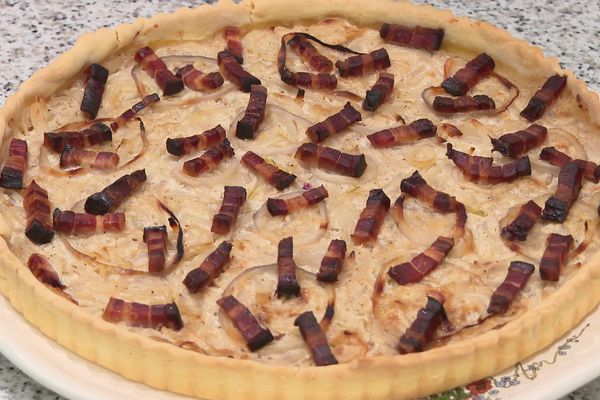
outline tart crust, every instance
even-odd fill
[[[270,365],[252,361],[202,355],[145,337],[91,315],[48,290],[34,278],[27,268],[10,250],[4,238],[10,237],[10,223],[0,213],[0,279],[0,290],[26,319],[52,339],[81,356],[129,378],[157,388],[208,399],[392,399],[412,398],[437,392],[490,375],[519,361],[550,344],[578,323],[600,301],[600,255],[595,255],[557,291],[507,325],[478,336],[419,353],[397,356],[364,357],[348,363],[320,368]],[[485,52],[504,65],[512,65],[521,76],[545,76],[558,73],[568,75],[568,90],[578,98],[581,107],[588,110],[591,121],[600,125],[600,103],[597,96],[570,72],[561,69],[556,58],[545,58],[540,50],[512,37],[504,31],[490,25],[431,7],[387,0],[366,3],[355,0],[333,0],[328,2],[303,0],[302,5],[289,14],[289,2],[281,0],[249,0],[237,4],[227,1],[157,16],[82,36],[74,47],[45,68],[36,72],[0,110],[0,142],[6,143],[4,136],[17,113],[36,99],[56,92],[69,85],[83,68],[93,62],[100,62],[121,50],[143,46],[166,37],[177,39],[201,39],[233,24],[245,29],[277,23],[281,24],[339,16],[363,26],[374,26],[382,21],[393,23],[439,27],[445,29],[445,47],[458,54],[466,50]]]

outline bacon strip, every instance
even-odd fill
[[[246,188],[239,186],[225,186],[222,204],[218,213],[214,215],[211,228],[211,232],[224,235],[229,233],[235,224],[241,207],[245,203],[247,196]]]
[[[85,83],[85,87],[83,97],[81,102],[80,109],[90,119],[95,119],[99,110],[109,73],[107,69],[101,65],[96,63],[92,63],[87,72],[87,77]]]
[[[409,144],[416,142],[418,140],[432,137],[436,135],[437,127],[428,119],[418,119],[409,124],[382,130],[368,135],[367,138],[375,148],[383,148]]]
[[[226,135],[225,129],[219,124],[215,127],[207,130],[199,134],[187,137],[175,138],[176,139],[167,138],[166,143],[167,151],[171,154],[177,156],[181,156],[194,153],[199,150],[203,150],[217,145],[225,139]]]
[[[70,145],[74,148],[79,149],[95,145],[100,144],[106,141],[112,141],[112,131],[108,126],[100,122],[99,122],[84,130],[79,132],[44,132],[44,146],[49,149],[55,152],[60,153],[66,145]]]
[[[224,79],[220,72],[213,72],[205,73],[195,68],[191,63],[177,70],[176,76],[182,79],[184,85],[188,88],[196,91],[209,90],[215,89],[222,86],[224,82]]]
[[[367,91],[362,106],[363,110],[374,112],[385,102],[389,99],[394,87],[394,75],[386,72],[381,72],[377,80],[371,89]]]
[[[236,131],[236,137],[243,139],[254,139],[256,133],[259,125],[263,120],[265,116],[265,112],[267,96],[267,91],[266,87],[259,85],[252,85],[251,87],[249,101],[243,118],[237,122]]]
[[[530,100],[527,106],[521,111],[520,115],[532,122],[542,117],[546,110],[560,95],[566,86],[567,77],[556,74],[548,78],[541,88],[534,95]]]
[[[217,168],[218,164],[225,159],[231,158],[234,154],[234,150],[231,146],[229,141],[226,137],[222,142],[210,148],[199,157],[186,161],[183,165],[183,169],[184,173],[190,176],[197,176],[211,171]]]
[[[199,267],[192,270],[187,274],[183,281],[190,293],[196,293],[210,284],[217,277],[223,272],[225,266],[229,263],[232,246],[231,242],[224,241],[211,253],[206,257]]]
[[[9,148],[7,161],[6,162],[0,173],[0,187],[11,189],[19,189],[23,188],[23,179],[26,167],[27,167],[28,153],[28,146],[26,140],[17,139],[13,138],[10,143]]]
[[[457,96],[463,96],[481,80],[491,74],[495,67],[495,62],[490,56],[485,53],[481,53],[473,59],[468,62],[464,67],[459,70],[451,77],[444,80],[441,86],[448,93]]]
[[[345,257],[347,246],[344,240],[335,239],[330,242],[326,253],[321,262],[320,268],[317,274],[317,280],[324,282],[336,282],[340,273],[341,273]]]
[[[328,58],[320,53],[310,42],[308,38],[303,35],[297,34],[293,34],[291,38],[287,43],[293,51],[297,53],[300,58],[313,69],[320,73],[329,74],[333,69],[333,62]]]
[[[573,161],[579,165],[583,170],[583,177],[588,180],[597,183],[600,181],[600,167],[598,164],[588,161],[578,159],[574,160],[566,154],[561,152],[554,147],[545,147],[540,154],[540,159],[546,161],[555,166],[562,168],[568,161]]]
[[[308,347],[311,352],[314,363],[318,366],[324,366],[338,364],[338,361],[332,353],[325,334],[312,311],[306,311],[298,316],[294,321],[294,325],[299,327],[302,336]]]
[[[535,267],[531,264],[520,261],[511,261],[506,278],[498,288],[494,292],[491,297],[490,303],[487,310],[488,314],[502,314],[506,312],[517,295],[525,286],[529,278],[534,271]]]
[[[396,45],[431,51],[440,50],[444,36],[444,29],[435,29],[418,26],[413,28],[407,27],[401,25],[384,23],[380,28],[380,37],[386,41]]]
[[[166,265],[167,241],[168,240],[166,226],[162,225],[160,226],[155,226],[145,227],[143,231],[143,241],[147,244],[148,260],[148,271],[154,273],[163,271]]]
[[[124,213],[108,213],[100,216],[86,213],[76,213],[72,211],[62,211],[57,207],[53,213],[53,228],[55,232],[77,235],[88,235],[109,232],[119,232],[124,229],[126,220]]]
[[[547,134],[547,128],[537,124],[533,124],[525,129],[512,133],[505,134],[496,139],[490,137],[493,148],[493,151],[497,151],[506,156],[515,158],[526,153],[533,148],[538,146],[546,140]]]
[[[217,303],[233,323],[247,343],[248,348],[252,351],[258,350],[274,340],[272,333],[267,328],[263,328],[252,314],[250,310],[241,303],[234,297],[234,296],[230,295],[217,300]]]
[[[531,175],[531,167],[529,157],[525,156],[514,161],[501,166],[493,165],[493,157],[487,157],[473,156],[453,149],[452,145],[448,142],[446,154],[462,172],[465,177],[471,182],[480,183],[499,184],[497,183],[509,182],[519,177]]]
[[[129,326],[133,327],[150,328],[159,330],[164,327],[176,331],[183,329],[183,322],[178,308],[175,302],[164,304],[150,305],[134,302],[128,302],[117,298],[111,297],[103,313],[102,318],[107,321],[115,323],[120,322],[124,322]]]
[[[150,77],[154,79],[156,83],[162,91],[164,96],[172,95],[181,92],[183,89],[183,82],[181,77],[174,75],[167,67],[163,60],[155,54],[155,52],[149,47],[143,47],[137,51],[134,58],[137,63],[140,64],[143,69]]]
[[[436,293],[427,296],[427,303],[424,308],[418,311],[416,318],[411,325],[401,337],[399,341],[399,345],[398,349],[401,354],[405,354],[424,351],[426,345],[431,342],[435,333],[442,323],[448,320],[444,307],[445,298],[441,295]]]
[[[148,95],[143,97],[141,101],[135,104],[129,109],[124,112],[111,123],[110,128],[115,132],[122,127],[129,121],[134,118],[137,114],[151,104],[155,102],[160,101],[160,97],[155,93]]]
[[[355,109],[348,101],[342,110],[330,116],[323,121],[309,127],[306,131],[307,136],[314,142],[317,143],[321,142],[331,135],[342,131],[351,125],[361,120],[362,118],[360,112]]]
[[[60,168],[66,168],[79,166],[84,167],[89,167],[93,169],[106,170],[112,169],[118,166],[120,159],[119,154],[112,152],[97,152],[81,149],[77,149],[68,144],[63,149],[60,156]]]
[[[464,205],[456,200],[456,198],[445,193],[434,189],[423,178],[417,170],[410,177],[402,180],[400,187],[402,192],[410,195],[427,204],[439,212],[444,213],[459,212],[464,209]]]
[[[391,64],[388,52],[385,48],[381,48],[371,52],[371,53],[352,56],[342,61],[338,61],[335,63],[341,77],[351,77],[362,76],[373,72],[377,70],[389,68]]]
[[[277,60],[278,70],[281,80],[285,83],[292,86],[301,86],[316,89],[322,89],[333,90],[337,85],[337,79],[334,75],[327,73],[312,74],[307,72],[293,72],[286,67],[286,47],[285,34],[281,40],[281,44]]]
[[[454,238],[439,236],[429,248],[415,257],[409,262],[402,263],[389,268],[388,275],[394,279],[398,284],[402,285],[419,282],[441,264],[454,245]]]
[[[226,42],[226,50],[231,53],[238,63],[243,64],[243,46],[241,40],[241,33],[238,27],[232,26],[228,26],[224,28],[223,36]]]
[[[304,143],[297,150],[294,157],[300,160],[310,167],[314,167],[346,176],[360,178],[363,174],[367,166],[366,159],[364,154],[352,155],[329,147],[317,145],[313,143]]]
[[[509,224],[501,229],[501,237],[507,240],[512,241],[518,240],[519,241],[525,241],[529,232],[532,228],[540,216],[542,210],[532,199],[520,207],[517,217]]]
[[[45,257],[37,253],[32,253],[28,260],[28,267],[37,280],[48,286],[61,290],[64,290],[66,287],[61,281],[57,273],[52,266]]]
[[[296,265],[293,259],[293,237],[288,237],[281,240],[278,244],[277,269],[278,271],[278,283],[276,291],[277,298],[278,297],[286,296],[284,297],[299,296],[301,289],[296,276]]]
[[[298,210],[314,205],[326,199],[329,195],[323,184],[321,186],[304,191],[303,193],[287,199],[275,198],[268,198],[267,203],[267,209],[272,216],[280,216],[287,215]]]
[[[26,224],[25,235],[33,242],[39,244],[44,244],[52,241],[54,234],[51,221],[50,213],[51,211],[48,196],[48,192],[33,180],[26,188],[23,197],[23,205],[26,215]]]
[[[545,205],[541,215],[543,219],[559,222],[563,222],[566,218],[571,207],[579,195],[582,183],[583,170],[579,164],[573,161],[568,161],[561,169],[558,178],[558,185],[555,194],[550,197],[546,200]]]
[[[566,264],[569,251],[574,241],[573,237],[570,235],[562,235],[554,233],[551,233],[548,237],[545,251],[540,262],[539,268],[541,277],[542,280],[557,281],[559,280],[561,270]]]
[[[115,209],[138,188],[146,181],[146,174],[144,169],[128,174],[124,175],[108,186],[101,191],[90,195],[86,200],[84,207],[86,212],[96,215],[103,215]]]
[[[353,234],[351,234],[351,239],[355,245],[360,245],[368,242],[372,242],[376,240],[385,216],[390,207],[390,200],[389,198],[382,189],[372,189],[369,193],[365,208],[362,210]]]
[[[436,96],[432,104],[435,111],[441,113],[462,113],[474,111],[494,110],[496,107],[494,100],[486,95],[476,95],[474,96],[462,96],[455,98]]]
[[[296,175],[288,173],[267,162],[262,157],[251,151],[247,151],[241,159],[241,162],[264,179],[278,190],[282,190],[290,186],[296,178]]]
[[[261,81],[257,78],[246,71],[242,66],[230,52],[225,50],[218,53],[217,60],[219,67],[224,78],[230,81],[239,88],[238,89],[244,92],[250,92],[252,85],[261,85]]]

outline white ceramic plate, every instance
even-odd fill
[[[142,384],[135,383],[79,357],[49,339],[28,323],[10,304],[4,297],[0,295],[0,352],[28,375],[48,388],[72,400],[137,400],[141,399],[164,400],[191,400],[191,398],[153,389]],[[600,375],[600,323],[600,311],[598,309],[567,335],[548,348],[507,371],[473,385],[430,397],[431,400],[460,399],[492,400],[509,399],[555,399],[568,393]],[[477,396],[472,395],[476,385],[480,389]]]

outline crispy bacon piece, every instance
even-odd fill
[[[512,133],[505,134],[496,139],[490,137],[493,148],[493,151],[497,151],[506,156],[515,158],[526,153],[533,148],[538,146],[545,141],[547,134],[547,128],[537,124],[533,124],[525,129]]]
[[[427,204],[436,210],[442,213],[459,212],[464,209],[464,205],[456,200],[456,198],[445,193],[434,189],[423,178],[417,170],[408,178],[406,178],[401,181],[401,191],[410,195]]]
[[[39,244],[44,244],[52,241],[54,234],[51,221],[50,213],[51,211],[48,196],[48,192],[33,180],[26,188],[23,197],[23,205],[26,215],[26,224],[25,235],[33,242]]]
[[[148,271],[153,273],[163,271],[166,265],[167,241],[168,240],[166,226],[162,225],[160,226],[156,226],[144,227],[143,234],[143,241],[147,244],[148,260]]]
[[[525,241],[529,232],[532,228],[540,216],[542,209],[532,199],[520,207],[517,217],[509,224],[501,229],[501,237],[507,240],[512,241],[518,240],[519,241]]]
[[[60,168],[79,167],[89,167],[93,169],[107,170],[115,168],[118,165],[120,158],[118,154],[113,152],[97,152],[81,149],[77,149],[69,144],[63,147],[60,157]]]
[[[281,44],[277,60],[278,70],[281,80],[285,83],[292,86],[300,86],[315,89],[321,89],[332,90],[336,88],[337,84],[337,78],[333,75],[329,73],[323,73],[313,74],[306,72],[293,72],[286,67],[286,36],[284,35],[281,40]]]
[[[231,53],[238,63],[243,64],[243,46],[241,40],[241,33],[238,27],[232,26],[228,26],[224,28],[223,36],[226,42],[226,50]]]
[[[568,254],[574,240],[571,235],[562,235],[554,233],[551,233],[548,237],[545,251],[540,262],[539,268],[541,277],[542,280],[557,281],[559,280],[561,269],[566,265]]]
[[[241,162],[264,179],[278,190],[282,190],[290,186],[296,178],[296,175],[288,173],[267,162],[262,157],[251,151],[247,151],[241,159]]]
[[[124,175],[102,190],[91,195],[87,198],[84,206],[85,212],[97,215],[103,215],[115,209],[138,188],[146,181],[146,174],[144,169],[128,174]]]
[[[435,333],[442,323],[448,320],[444,307],[445,298],[441,294],[433,293],[427,296],[427,304],[417,314],[416,318],[411,325],[401,337],[399,341],[399,345],[398,349],[401,354],[405,354],[424,351],[425,347],[432,339]]]
[[[519,177],[531,175],[531,167],[529,157],[525,156],[514,161],[501,166],[493,165],[493,157],[487,157],[473,156],[453,149],[451,144],[447,142],[447,156],[462,172],[465,177],[472,182],[479,183],[483,183],[496,184],[505,182],[509,182]]]
[[[278,283],[276,291],[277,297],[283,297],[299,296],[301,289],[296,276],[296,265],[293,259],[293,237],[288,237],[281,240],[278,244],[277,269],[278,271]]]
[[[132,119],[141,111],[151,104],[155,102],[160,101],[160,97],[155,93],[148,95],[143,97],[141,101],[135,104],[129,109],[124,112],[111,123],[110,128],[115,132],[120,128],[124,126],[128,121]]]
[[[231,242],[224,241],[211,253],[206,257],[199,267],[192,270],[187,274],[183,281],[190,293],[196,293],[208,285],[223,272],[224,267],[229,263],[232,246]]]
[[[49,149],[55,152],[60,153],[66,145],[70,145],[74,148],[79,149],[95,145],[100,144],[106,141],[112,141],[112,131],[106,124],[99,122],[90,127],[79,132],[44,132],[44,146]]]
[[[404,125],[392,128],[385,129],[368,135],[367,138],[374,147],[381,148],[410,144],[415,142],[418,140],[435,136],[438,128],[428,119],[418,119],[408,125]]]
[[[185,86],[188,88],[196,91],[209,90],[215,89],[222,86],[224,82],[223,76],[218,72],[213,72],[205,73],[195,68],[191,63],[181,68],[176,72],[176,76],[181,78]]]
[[[215,127],[207,130],[199,134],[187,137],[175,138],[176,139],[167,138],[166,143],[167,151],[171,154],[177,156],[181,156],[193,153],[199,150],[203,150],[217,145],[225,139],[226,135],[225,129],[219,124]]]
[[[199,157],[186,161],[183,165],[183,169],[184,173],[190,176],[197,176],[211,171],[217,167],[222,160],[230,158],[234,155],[234,150],[231,146],[229,141],[226,137],[222,142],[210,148]]]
[[[558,185],[555,194],[550,197],[546,200],[545,205],[541,215],[543,219],[559,222],[563,222],[566,218],[572,205],[578,197],[582,182],[583,170],[579,164],[573,161],[568,161],[561,169],[558,178]]]
[[[362,108],[367,111],[376,111],[383,103],[389,99],[394,87],[394,75],[386,72],[381,72],[377,80],[372,88],[366,92],[365,98],[362,104]]]
[[[307,136],[314,142],[317,143],[321,142],[331,135],[342,131],[351,125],[361,120],[362,118],[360,112],[355,109],[348,101],[342,110],[330,116],[323,121],[309,127],[306,131]]]
[[[297,53],[301,59],[313,69],[320,73],[329,74],[333,69],[333,64],[331,60],[319,52],[309,40],[306,36],[298,34],[294,34],[290,40],[287,43],[293,51]]]
[[[459,70],[451,77],[444,80],[441,86],[448,93],[457,96],[463,96],[481,80],[491,74],[495,67],[495,62],[490,56],[485,53],[481,53],[473,59],[468,62],[464,67]]]
[[[429,248],[415,257],[409,262],[402,263],[389,268],[388,275],[394,279],[398,284],[402,285],[419,282],[427,275],[441,264],[454,245],[454,238],[439,236]]]
[[[385,216],[390,207],[390,199],[384,192],[382,189],[372,189],[369,193],[365,208],[362,210],[353,234],[351,234],[352,241],[356,245],[360,245],[368,242],[372,242],[376,240]]]
[[[263,328],[252,314],[250,310],[241,303],[234,297],[234,296],[230,295],[217,300],[217,303],[233,323],[247,343],[248,348],[252,351],[258,350],[274,340],[272,333],[267,328]]]
[[[306,311],[298,316],[294,321],[294,325],[299,327],[302,336],[308,347],[311,352],[314,363],[318,366],[324,366],[336,364],[338,363],[329,346],[326,336],[312,311]]]
[[[150,305],[134,302],[128,302],[117,298],[111,297],[103,313],[102,318],[107,321],[115,323],[120,322],[124,322],[129,326],[133,327],[150,328],[158,330],[164,327],[176,331],[183,329],[183,322],[178,308],[175,302],[166,304]]]
[[[352,155],[329,147],[317,145],[313,143],[304,143],[297,150],[294,157],[304,162],[307,166],[314,167],[346,176],[360,178],[363,174],[367,166],[366,159],[364,154]]]
[[[343,265],[347,248],[346,243],[344,240],[335,239],[330,242],[326,253],[321,262],[320,268],[317,274],[317,280],[324,282],[334,282],[338,280],[338,277],[342,270]]]
[[[444,29],[435,29],[417,26],[413,28],[407,27],[401,25],[384,23],[380,28],[380,37],[386,41],[401,46],[431,51],[440,50],[444,36]]]
[[[583,177],[588,180],[597,183],[600,181],[600,167],[598,164],[588,161],[578,159],[574,160],[566,154],[561,152],[554,147],[545,147],[540,154],[540,159],[546,161],[555,166],[562,168],[567,162],[572,161],[580,165],[583,170]]]
[[[119,232],[123,230],[125,225],[126,219],[124,213],[108,213],[100,216],[86,213],[76,213],[72,211],[62,211],[57,207],[53,213],[53,228],[55,232],[78,235],[88,235],[107,232]]]
[[[156,83],[162,91],[164,96],[173,95],[182,91],[183,89],[183,82],[181,77],[174,75],[167,67],[161,58],[157,56],[151,47],[143,47],[137,51],[134,58],[137,63],[140,64],[143,69],[150,77],[154,79]]]
[[[538,90],[530,100],[527,106],[521,111],[520,115],[532,122],[542,117],[546,110],[560,95],[566,86],[567,77],[556,74],[548,78],[540,90]]]
[[[352,56],[342,61],[337,61],[335,64],[339,72],[341,77],[351,77],[362,76],[373,72],[377,70],[389,68],[391,64],[388,52],[385,48],[381,48],[371,52],[371,53]]]
[[[225,186],[222,204],[218,213],[214,215],[211,228],[211,232],[224,235],[229,233],[235,224],[241,207],[245,203],[247,195],[246,188],[239,186]]]
[[[462,96],[455,98],[440,96],[435,97],[432,105],[436,112],[445,113],[462,113],[474,111],[493,110],[496,108],[494,100],[486,95],[477,95],[473,96]]]
[[[506,312],[517,295],[525,286],[530,276],[531,276],[535,269],[533,265],[522,261],[511,261],[506,278],[498,288],[494,292],[491,297],[490,303],[487,310],[488,314],[502,314]]]
[[[28,267],[37,280],[44,284],[63,291],[66,287],[61,281],[57,273],[52,266],[45,257],[37,253],[32,253],[28,260]]]
[[[10,143],[9,148],[7,161],[6,162],[0,173],[0,187],[11,189],[19,189],[23,188],[23,179],[26,167],[27,167],[28,153],[28,146],[26,140],[17,139],[13,138]]]
[[[217,60],[219,67],[224,78],[230,81],[239,88],[238,89],[244,92],[250,92],[252,85],[261,85],[261,81],[257,78],[246,71],[242,66],[230,52],[225,50],[218,53]]]
[[[85,83],[85,87],[80,109],[90,119],[95,119],[97,115],[102,99],[106,83],[109,75],[109,71],[101,65],[93,62],[90,66],[87,72],[87,77]]]
[[[236,131],[236,137],[243,139],[254,139],[256,133],[259,125],[263,120],[265,116],[265,112],[267,96],[267,91],[266,87],[259,85],[252,85],[251,87],[249,101],[243,118],[237,122]]]
[[[304,191],[303,193],[287,199],[277,198],[268,198],[267,203],[267,209],[272,216],[280,216],[287,215],[298,210],[314,205],[326,199],[329,195],[323,184],[321,186]]]

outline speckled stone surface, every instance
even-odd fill
[[[108,27],[140,17],[196,5],[201,1],[139,0],[90,0],[80,1],[58,0],[37,1],[29,0],[0,0],[0,36],[4,39],[0,48],[0,105],[35,70],[45,65],[62,52],[71,47],[79,35],[103,27]],[[481,0],[475,1],[453,0],[418,0],[422,2],[452,9],[457,15],[465,15],[491,22],[506,29],[515,36],[526,40],[541,47],[547,55],[558,55],[563,66],[572,70],[595,90],[600,90],[600,1],[554,0],[541,1],[533,0]],[[48,390],[26,376],[0,355],[0,400],[22,400],[26,399],[45,400],[65,399]],[[582,400],[600,399],[600,378],[561,399]]]

